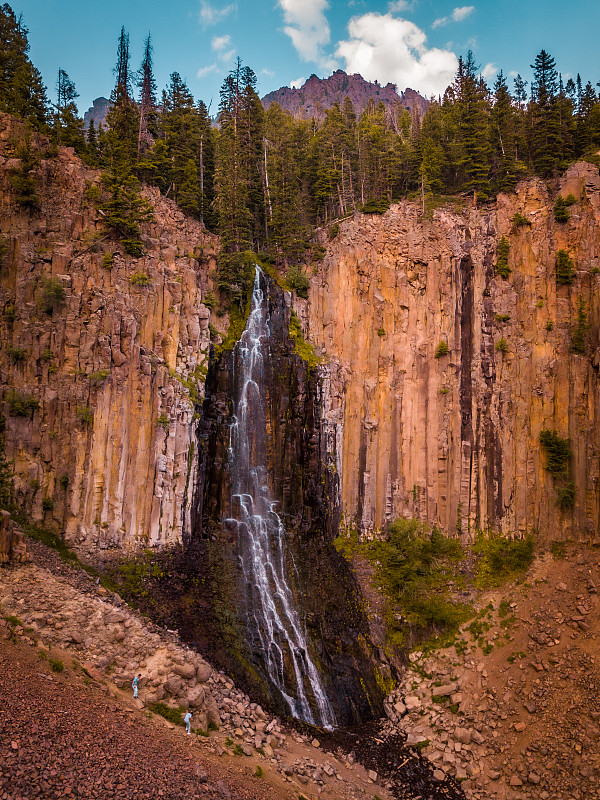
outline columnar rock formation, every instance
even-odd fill
[[[555,197],[539,179],[522,182],[513,196],[500,196],[494,207],[435,210],[429,219],[412,203],[395,204],[383,217],[358,215],[342,223],[312,281],[308,304],[296,303],[310,338],[329,359],[325,415],[331,438],[338,441],[342,512],[347,522],[368,533],[399,516],[418,517],[468,537],[489,526],[508,535],[537,534],[545,540],[569,537],[598,537],[600,506],[599,465],[600,454],[598,325],[600,310],[600,180],[596,167],[576,163],[561,180],[560,194],[575,194],[569,222],[556,223],[553,213]],[[571,440],[570,480],[575,483],[575,508],[561,511],[556,507],[557,488],[545,466],[538,434],[546,427]],[[589,328],[583,354],[570,351],[580,297],[584,300]],[[571,255],[577,272],[572,285],[557,285],[555,260],[561,248]],[[495,275],[496,249],[502,234],[510,243],[508,280]],[[517,211],[531,223],[515,228],[511,219]],[[437,348],[445,342],[448,354]]]
[[[179,541],[188,509],[188,489],[194,471],[193,422],[195,403],[202,395],[209,348],[208,309],[201,303],[209,287],[208,269],[214,262],[216,239],[153,190],[145,191],[154,208],[155,221],[143,229],[146,254],[138,260],[124,255],[108,238],[94,200],[100,183],[99,172],[84,168],[70,150],[61,148],[58,156],[46,155],[44,139],[34,139],[33,146],[40,159],[34,175],[40,210],[18,208],[10,179],[22,166],[15,153],[25,134],[22,125],[6,116],[0,117],[0,235],[2,262],[0,273],[0,315],[2,411],[6,418],[6,456],[14,460],[16,500],[33,519],[65,530],[69,540],[88,548],[166,544]]]

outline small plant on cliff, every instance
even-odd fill
[[[5,419],[3,415],[0,415],[0,509],[9,510],[13,504],[13,473],[11,463],[6,459],[5,452]]]
[[[573,508],[576,496],[575,484],[570,480],[566,485],[558,489],[556,503],[559,508],[563,511]]]
[[[438,345],[435,352],[434,357],[438,359],[446,355],[448,355],[449,351],[448,345],[446,341],[442,340]]]
[[[310,368],[316,367],[321,360],[310,343],[305,340],[303,336],[300,321],[292,310],[290,319],[289,330],[289,334],[294,342],[294,353],[300,356],[307,363]]]
[[[86,426],[93,424],[94,415],[92,409],[88,406],[84,407],[77,407],[76,412],[77,416],[83,425]]]
[[[9,302],[4,306],[3,315],[8,324],[11,325],[13,324],[16,318],[16,307],[14,303]]]
[[[570,194],[566,197],[558,196],[554,207],[554,220],[560,223],[564,223],[568,221],[571,216],[567,208],[577,202],[573,194]]]
[[[589,325],[585,302],[581,296],[578,297],[578,307],[576,323],[571,335],[571,351],[578,354],[585,354],[586,344],[586,336],[589,329]]]
[[[384,337],[386,334],[385,328],[381,327],[377,329],[377,335],[380,337]]]
[[[36,191],[35,172],[39,164],[39,159],[32,146],[31,139],[28,135],[17,149],[16,154],[18,159],[20,159],[20,164],[14,174],[10,176],[10,181],[15,192],[15,198],[17,203],[24,208],[32,210],[38,210],[40,206],[39,198]]]
[[[510,249],[510,244],[506,238],[503,235],[497,247],[497,252],[496,273],[506,280],[510,276],[511,270],[508,265],[508,257]]]
[[[48,662],[53,672],[60,673],[64,672],[64,664],[62,660],[55,658],[49,657]]]
[[[52,498],[48,497],[44,497],[42,500],[42,509],[45,511],[51,511],[53,508],[53,502]]]
[[[505,354],[509,352],[508,344],[505,338],[501,338],[495,345],[495,349],[503,354]]]
[[[12,346],[8,348],[8,354],[10,359],[13,364],[17,364],[25,359],[26,353],[25,349],[21,347],[12,347]]]
[[[31,416],[33,412],[39,408],[39,402],[35,396],[23,392],[19,392],[15,390],[11,390],[6,397],[8,405],[10,416]]]
[[[93,385],[98,385],[104,381],[109,376],[110,372],[108,369],[101,369],[91,374],[90,380]]]
[[[146,273],[142,272],[137,272],[132,275],[129,282],[133,285],[143,287],[150,285],[151,281],[149,277]]]
[[[62,474],[59,480],[59,484],[63,490],[64,491],[66,491],[68,487],[69,483],[69,478],[67,474]]]
[[[161,413],[158,418],[157,420],[157,424],[161,426],[166,430],[168,430],[169,429],[170,421],[169,417],[164,413]]]
[[[101,267],[108,270],[112,269],[114,265],[114,254],[111,250],[110,252],[105,252],[101,260]]]
[[[286,275],[286,283],[290,290],[295,290],[298,296],[304,299],[308,299],[308,291],[310,287],[310,281],[299,265],[293,265],[288,268]]]
[[[557,284],[564,285],[568,285],[572,284],[575,276],[574,265],[573,261],[567,252],[561,249],[556,253],[556,276]]]
[[[539,440],[541,445],[544,449],[546,457],[545,469],[555,475],[563,475],[567,474],[569,462],[571,455],[570,439],[566,438],[560,437],[556,430],[543,429],[539,435]]]
[[[40,285],[41,290],[40,294],[39,303],[40,309],[50,316],[56,310],[60,310],[64,304],[66,296],[65,290],[61,281],[57,278],[51,276],[42,278]]]
[[[202,303],[208,308],[212,310],[216,304],[216,300],[215,296],[213,292],[209,290],[205,293]]]
[[[331,241],[337,237],[339,233],[340,229],[339,223],[335,223],[329,228],[328,235],[328,239]]]
[[[531,221],[517,211],[513,216],[511,220],[513,233],[517,231],[521,228],[525,226],[531,227]]]
[[[501,324],[509,321],[510,319],[510,315],[508,314],[496,314],[495,316],[495,320],[496,322]]]

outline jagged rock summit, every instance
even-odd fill
[[[275,101],[284,109],[299,118],[323,120],[326,110],[332,107],[336,102],[341,104],[346,96],[350,98],[357,114],[365,110],[371,99],[377,105],[380,101],[388,108],[399,106],[410,111],[415,107],[421,117],[427,108],[427,100],[414,90],[409,88],[399,94],[395,85],[391,83],[383,86],[376,82],[369,82],[358,74],[347,75],[343,70],[337,70],[328,78],[320,79],[314,74],[299,88],[283,87],[266,95],[261,100],[266,109]]]
[[[92,106],[84,113],[84,127],[86,131],[89,127],[92,119],[95,127],[97,129],[100,123],[105,129],[107,126],[107,115],[113,103],[108,99],[102,96],[94,99]]]

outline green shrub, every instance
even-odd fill
[[[168,430],[168,429],[170,425],[170,418],[165,413],[161,413],[158,417],[157,420],[157,424]]]
[[[517,211],[513,216],[511,220],[512,224],[512,232],[518,231],[521,227],[526,226],[531,227],[531,223],[526,217],[522,215]]]
[[[555,540],[550,543],[550,551],[554,559],[564,559],[566,556],[566,543],[563,541]]]
[[[93,421],[94,415],[92,409],[88,406],[83,407],[77,407],[76,412],[79,419],[83,425],[90,425]]]
[[[571,351],[580,354],[584,354],[586,347],[586,336],[589,329],[589,326],[585,302],[581,296],[578,297],[578,308],[576,324],[571,333]]]
[[[496,314],[495,317],[496,322],[500,323],[504,323],[509,321],[510,319],[510,315],[508,314]]]
[[[109,376],[110,372],[108,369],[101,369],[91,374],[90,378],[91,384],[97,385],[101,383]]]
[[[491,534],[487,536],[482,533],[477,537],[472,550],[479,558],[477,569],[477,583],[481,586],[496,586],[521,574],[529,568],[534,558],[534,545],[532,537],[528,536],[522,539],[510,540],[499,535]]]
[[[261,766],[257,765],[255,769],[254,776],[254,777],[258,778],[262,778],[264,776],[264,772]]]
[[[449,350],[447,342],[444,340],[438,344],[434,356],[437,360],[438,359],[448,354]]]
[[[210,290],[205,293],[202,303],[209,309],[213,309],[216,303],[216,299],[214,293]]]
[[[48,660],[49,663],[53,672],[62,673],[64,669],[64,664],[61,659],[49,657]]]
[[[51,511],[53,508],[53,502],[52,498],[48,497],[44,497],[42,501],[42,509],[45,511]]]
[[[381,327],[382,328],[378,328],[377,332],[377,336],[382,337],[386,335],[385,329]]]
[[[567,474],[571,451],[569,438],[563,438],[559,436],[556,430],[543,429],[539,435],[539,439],[541,446],[545,449],[546,458],[545,469],[550,472],[555,476]]]
[[[287,271],[286,276],[286,282],[291,290],[295,290],[299,297],[306,299],[308,298],[308,291],[310,287],[310,283],[309,279],[299,265],[291,265]]]
[[[554,324],[552,320],[548,320],[545,327],[548,332],[552,331],[554,326]]]
[[[496,274],[500,275],[504,279],[508,279],[511,272],[511,270],[508,265],[508,257],[510,250],[510,244],[506,238],[503,235],[497,247],[497,251]]]
[[[129,282],[133,285],[143,287],[150,285],[151,281],[149,277],[146,273],[142,272],[137,272],[132,275]]]
[[[108,270],[112,269],[114,265],[114,253],[111,251],[105,253],[102,258],[101,263],[101,267]]]
[[[33,412],[38,409],[40,405],[38,400],[32,395],[11,390],[6,397],[8,405],[10,416],[31,416]]]
[[[68,487],[69,483],[69,478],[67,474],[62,474],[59,480],[59,484],[64,491],[66,491]]]
[[[16,317],[16,307],[14,303],[8,303],[4,306],[3,315],[4,317],[9,324],[11,324],[15,321]]]
[[[183,725],[182,715],[184,710],[182,707],[172,708],[161,702],[156,702],[154,703],[149,703],[147,707],[149,710],[161,716],[168,721],[176,725]]]
[[[100,187],[96,184],[87,182],[84,192],[84,197],[89,200],[93,202],[98,202],[101,198],[101,192]]]
[[[558,284],[563,285],[568,285],[572,284],[575,276],[574,262],[566,251],[561,249],[556,253],[556,279]]]
[[[305,340],[302,331],[300,321],[292,310],[290,319],[289,330],[289,335],[294,341],[294,353],[298,355],[312,368],[317,366],[321,360],[310,343]]]
[[[339,233],[340,228],[339,223],[334,223],[329,229],[328,233],[328,237],[330,241],[331,241],[337,237]]]
[[[558,489],[556,503],[559,508],[564,511],[573,508],[575,502],[576,494],[575,484],[570,480],[566,485]]]
[[[386,198],[382,198],[380,199],[370,199],[359,209],[365,214],[375,214],[382,215],[390,208],[390,201]]]
[[[60,310],[64,304],[66,296],[65,290],[60,280],[52,276],[42,278],[40,285],[41,287],[41,293],[39,303],[41,310],[50,316],[56,310]]]
[[[26,353],[25,349],[21,347],[12,347],[12,346],[8,348],[8,354],[10,359],[13,364],[17,364],[25,359]]]
[[[570,218],[570,214],[564,199],[559,195],[554,206],[554,218],[556,222],[563,223],[567,222]]]
[[[49,348],[47,348],[41,353],[40,358],[44,361],[50,361],[54,358],[54,354],[52,350]]]
[[[505,338],[504,337],[502,338],[496,342],[495,349],[499,352],[505,354],[509,352],[508,344]]]

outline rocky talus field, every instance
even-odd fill
[[[523,582],[480,595],[478,616],[465,625],[452,649],[413,653],[401,683],[385,702],[387,718],[352,732],[329,733],[291,727],[266,712],[180,640],[176,633],[156,627],[82,570],[64,563],[56,553],[30,540],[31,561],[1,568],[0,585],[3,718],[0,798],[58,797],[176,797],[289,798],[322,796],[336,800],[367,798],[466,798],[509,800],[592,800],[600,796],[600,625],[598,621],[600,558],[593,549],[537,558]],[[188,739],[182,727],[160,715],[170,710],[179,714],[189,708],[195,733]],[[131,679],[139,671],[143,676],[138,700],[132,700]],[[65,669],[54,673],[57,662]]]

